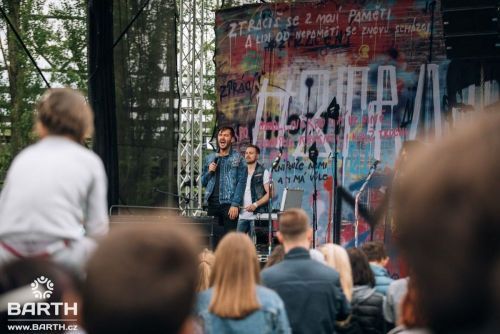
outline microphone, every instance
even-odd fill
[[[214,159],[212,162],[216,164],[218,164],[219,156],[219,155],[217,152]],[[211,171],[209,172],[213,173],[216,171]]]
[[[273,170],[279,165],[282,155],[282,148],[279,149],[279,153],[278,155],[274,160],[272,164],[272,170]]]
[[[377,165],[382,161],[378,160],[375,160],[371,167],[370,166],[370,170],[371,170],[375,171],[377,167]]]

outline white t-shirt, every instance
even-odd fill
[[[251,191],[251,181],[253,174],[249,174],[247,178],[246,186],[243,201],[243,207],[246,207],[254,202],[252,202]],[[244,209],[243,208],[239,216],[239,219],[251,220],[255,220],[256,216],[253,212],[249,212]],[[270,179],[270,172],[266,169],[265,171],[264,169],[263,184],[265,185],[269,183]]]
[[[103,164],[99,157],[93,152],[75,142],[60,136],[49,136],[22,151],[14,160],[8,172],[5,184],[0,195],[0,239],[29,240],[49,240],[62,239],[77,240],[85,236],[94,237],[106,234],[108,230],[107,197],[107,180]]]

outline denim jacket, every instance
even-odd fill
[[[232,206],[238,207],[242,205],[247,176],[247,167],[244,158],[236,150],[230,149],[229,156],[225,159],[219,159],[217,168],[220,168],[219,200],[221,204],[229,204]],[[206,157],[203,166],[203,171],[201,179],[202,184],[205,188],[204,201],[206,205],[209,198],[213,191],[215,185],[216,175],[208,171],[208,166],[216,159],[216,154],[212,153]]]
[[[230,333],[247,334],[245,333],[274,334],[287,334],[291,332],[287,316],[283,302],[279,296],[273,291],[267,288],[257,285],[256,290],[258,300],[262,307],[242,319],[236,319],[222,318],[209,312],[208,308],[213,294],[213,288],[207,290],[199,294],[196,309],[197,314],[203,322],[204,333],[209,334]]]

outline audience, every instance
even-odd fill
[[[100,159],[95,153],[81,145],[83,139],[91,134],[93,125],[93,113],[81,93],[67,88],[49,89],[39,100],[36,109],[37,114],[36,127],[40,141],[19,153],[10,166],[3,189],[0,195],[0,265],[16,259],[34,256],[41,257],[50,257],[55,261],[77,269],[81,268],[97,245],[94,239],[104,235],[108,232],[107,196],[107,181],[103,165]]]
[[[211,288],[199,294],[196,312],[202,320],[205,334],[232,333],[291,333],[287,315],[281,298],[273,291],[259,285],[259,265],[255,248],[251,240],[247,235],[242,233],[231,232],[222,239],[217,248],[211,281]]]
[[[168,224],[142,224],[132,226],[116,227],[107,239],[102,243],[88,263],[87,276],[83,291],[84,321],[85,327],[90,334],[185,333],[191,333],[192,323],[189,319],[195,300],[195,293],[198,276],[197,269],[197,251],[189,230],[180,229],[178,225],[174,227]]]
[[[411,283],[416,287],[415,303],[430,330],[434,333],[500,333],[498,300],[500,251],[498,240],[500,233],[500,146],[500,114],[491,113],[479,121],[456,130],[452,135],[423,152],[413,159],[397,190],[395,208],[399,245],[412,269]]]
[[[349,306],[344,294],[341,289],[339,275],[335,270],[312,259],[309,250],[312,237],[312,232],[307,214],[302,209],[291,209],[284,212],[279,219],[279,229],[277,236],[280,242],[284,247],[286,255],[283,261],[262,271],[261,276],[264,285],[276,291],[283,299],[293,333],[312,333],[316,334],[327,333],[331,334],[335,332],[334,326],[336,321],[346,319],[349,315]]]
[[[199,255],[199,263],[198,267],[199,273],[199,278],[196,290],[198,292],[204,291],[210,287],[210,280],[213,266],[215,261],[215,257],[212,251],[205,248]]]
[[[364,252],[357,248],[347,250],[352,269],[354,287],[352,299],[352,317],[351,322],[357,323],[361,328],[363,333],[385,333],[385,323],[383,315],[383,302],[384,296],[375,290],[375,278],[368,262],[368,258]]]
[[[389,261],[389,258],[386,254],[385,246],[382,242],[376,241],[371,241],[364,244],[363,243],[362,250],[368,258],[370,265],[370,267],[374,274],[375,278],[375,285],[376,291],[386,296],[387,289],[392,281],[393,281],[385,267],[386,267]]]
[[[40,276],[51,280],[55,287],[47,302],[69,303],[78,307],[76,318],[90,334],[193,333],[197,329],[206,333],[363,333],[386,334],[387,324],[400,325],[389,333],[446,333],[477,334],[500,333],[500,245],[497,241],[500,231],[500,116],[493,114],[453,134],[431,147],[418,149],[411,157],[404,156],[404,173],[398,174],[392,194],[396,240],[412,271],[411,279],[392,280],[386,268],[389,259],[381,242],[366,242],[361,249],[354,248],[347,251],[338,245],[327,244],[310,251],[312,232],[307,214],[301,209],[288,209],[279,218],[278,244],[261,274],[254,245],[246,234],[231,232],[223,238],[214,254],[205,248],[199,255],[192,231],[166,224],[147,224],[117,227],[100,245],[94,253],[99,238],[107,234],[106,178],[102,163],[96,155],[79,144],[92,129],[92,113],[81,94],[70,89],[50,89],[37,104],[37,129],[41,140],[18,155],[9,170],[0,201],[0,326],[5,329],[9,319],[6,312],[8,302],[26,303],[36,301],[30,285]],[[86,277],[81,294],[78,280],[66,266],[79,272],[86,267]]]
[[[348,301],[350,302],[352,298],[353,284],[352,271],[349,258],[347,253],[345,249],[341,246],[335,244],[329,243],[330,244],[325,244],[320,247],[320,250],[323,254],[325,258],[326,264],[330,266],[338,272],[340,276],[340,282],[344,293]]]

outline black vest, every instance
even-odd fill
[[[253,174],[251,178],[251,182],[250,186],[251,192],[252,203],[254,203],[264,196],[266,193],[263,182],[264,182],[264,174],[265,170],[262,165],[257,162],[256,167]],[[268,213],[268,202],[267,204],[258,207],[255,211],[255,213]]]

